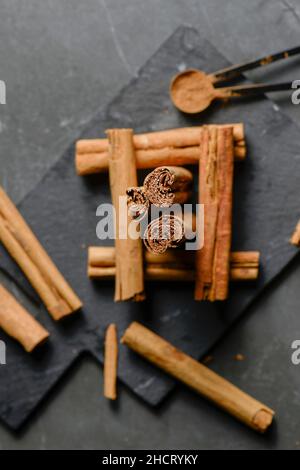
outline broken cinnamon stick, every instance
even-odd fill
[[[118,354],[118,350],[117,329],[115,324],[110,324],[106,330],[105,341],[104,364],[104,396],[111,400],[115,400],[117,397],[116,383],[117,381],[117,368]]]
[[[126,214],[122,209],[121,202],[121,197],[126,197],[126,191],[128,187],[137,187],[137,176],[135,154],[133,143],[133,131],[130,129],[112,129],[107,131],[109,142],[109,176],[112,199],[116,215],[115,237],[116,259],[115,301],[119,301],[131,299],[137,301],[144,299],[144,284],[142,250],[142,243],[140,238],[133,239],[128,232],[128,224],[131,220],[125,207]],[[124,223],[127,223],[127,231],[122,239],[120,235]]]
[[[193,176],[191,172],[185,168],[178,166],[163,166],[155,169],[145,177],[143,186],[145,195],[152,204],[161,207],[169,207],[173,204],[183,204],[188,201],[191,195],[191,185],[193,178]]]
[[[233,166],[233,143],[232,128],[219,128],[211,126],[203,128],[201,154],[199,168],[199,204],[204,204],[204,246],[196,254],[196,277],[195,300],[225,300],[228,295],[228,289],[230,258],[231,236],[232,208]]]
[[[17,209],[1,187],[0,188],[0,239],[7,250],[22,270],[44,303],[49,312],[54,319],[58,320],[68,315],[81,308],[82,304],[80,300],[63,277],[35,236]]]
[[[194,268],[195,260],[195,255],[193,251],[172,250],[168,250],[164,253],[158,255],[145,251],[145,277],[147,280],[191,282],[195,280],[195,272]],[[88,277],[95,279],[114,279],[116,273],[115,264],[115,247],[89,247],[88,252]],[[250,251],[248,252],[232,252],[230,258],[230,277],[231,281],[252,281],[258,279],[259,269],[259,252]]]
[[[129,214],[133,219],[141,221],[147,214],[149,207],[150,203],[148,198],[145,192],[144,187],[131,187],[126,190],[127,198],[127,203]]]
[[[120,341],[145,359],[152,363],[214,403],[242,422],[259,432],[264,433],[271,424],[274,416],[274,411],[262,403],[253,398],[205,366],[183,352],[179,350],[162,338],[137,322],[133,322],[127,329]]]
[[[296,226],[295,230],[290,240],[290,243],[296,246],[300,246],[300,221],[299,221]]]
[[[49,333],[14,297],[4,286],[0,284],[0,327],[10,336],[19,342],[27,352],[32,352],[35,348],[43,343],[49,337]]]
[[[174,166],[179,165],[198,164],[199,160],[199,146],[201,146],[201,140],[202,126],[194,126],[196,127],[173,129],[134,135],[133,140],[136,158],[136,165],[138,169],[144,169],[167,165]],[[86,175],[100,172],[108,170],[108,139],[77,140],[76,147],[75,165],[78,175]],[[234,141],[234,155],[237,160],[244,160],[246,153],[246,147],[244,133],[244,127],[242,123],[221,125],[218,127],[230,127],[233,129]]]

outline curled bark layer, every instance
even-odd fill
[[[126,192],[127,196],[127,203],[129,215],[134,219],[139,221],[143,219],[147,214],[150,205],[149,200],[145,192],[144,187],[134,187],[128,188]]]
[[[173,204],[177,203],[182,204],[188,201],[191,194],[191,185],[193,177],[192,173],[188,170],[186,168],[174,166],[162,166],[157,168],[147,175],[144,181],[144,190],[145,194],[151,202],[154,205],[162,207],[169,207]]]
[[[185,239],[185,226],[183,221],[180,217],[172,215],[163,215],[158,218],[150,222],[147,227],[144,234],[144,243],[148,251],[154,253],[161,254],[165,252],[168,248],[175,248],[179,246]]]

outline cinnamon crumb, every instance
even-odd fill
[[[242,354],[239,353],[235,355],[234,358],[236,361],[243,361],[245,360],[245,356]]]

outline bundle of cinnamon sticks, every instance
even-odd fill
[[[245,158],[245,144],[243,124],[227,124],[168,130],[134,135],[132,129],[113,129],[107,131],[107,139],[101,139],[78,141],[76,147],[76,170],[82,175],[109,169],[109,176],[112,198],[116,213],[115,238],[115,251],[103,249],[90,248],[88,260],[88,274],[90,278],[115,279],[115,300],[141,300],[145,298],[144,279],[182,281],[195,281],[195,299],[214,301],[228,298],[229,280],[256,280],[259,269],[259,254],[255,252],[231,253],[231,227],[234,160]],[[204,206],[204,226],[194,216],[188,220],[168,211],[149,221],[150,212],[154,206],[162,210],[188,202],[192,192],[193,174],[181,165],[197,164],[199,168],[199,204]],[[171,264],[168,257],[170,248],[177,248],[185,242],[188,234],[198,234],[204,232],[204,242],[195,253],[193,266],[191,262],[193,256],[186,252],[185,263],[181,263],[178,251]],[[155,168],[145,178],[142,185],[138,185],[137,168]],[[149,253],[167,256],[154,262],[149,259]],[[127,195],[127,212],[122,198]],[[110,263],[106,264],[107,253],[111,256]],[[142,239],[147,250],[143,254]]]

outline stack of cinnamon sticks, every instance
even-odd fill
[[[134,135],[132,129],[115,129],[107,131],[108,139],[83,140],[76,143],[76,167],[78,174],[83,175],[103,171],[109,168],[109,176],[112,198],[116,213],[115,250],[90,247],[88,259],[88,274],[90,278],[115,279],[115,300],[144,300],[144,279],[161,280],[195,280],[195,300],[226,300],[230,280],[253,280],[257,278],[259,269],[259,252],[231,253],[231,227],[234,160],[243,160],[246,151],[243,124],[229,124],[177,129]],[[194,265],[192,254],[186,252],[184,257],[177,251],[176,256],[170,255],[169,248],[178,248],[186,239],[186,234],[203,231],[199,221],[187,223],[185,219],[172,213],[165,213],[147,222],[145,230],[141,230],[153,206],[163,209],[172,207],[176,204],[185,204],[191,196],[193,174],[180,165],[199,164],[199,204],[204,206],[204,244],[197,250]],[[137,168],[153,168],[140,187],[137,183]],[[128,212],[122,198],[127,195]],[[148,250],[143,254],[141,238]],[[154,261],[150,254],[162,256]]]

